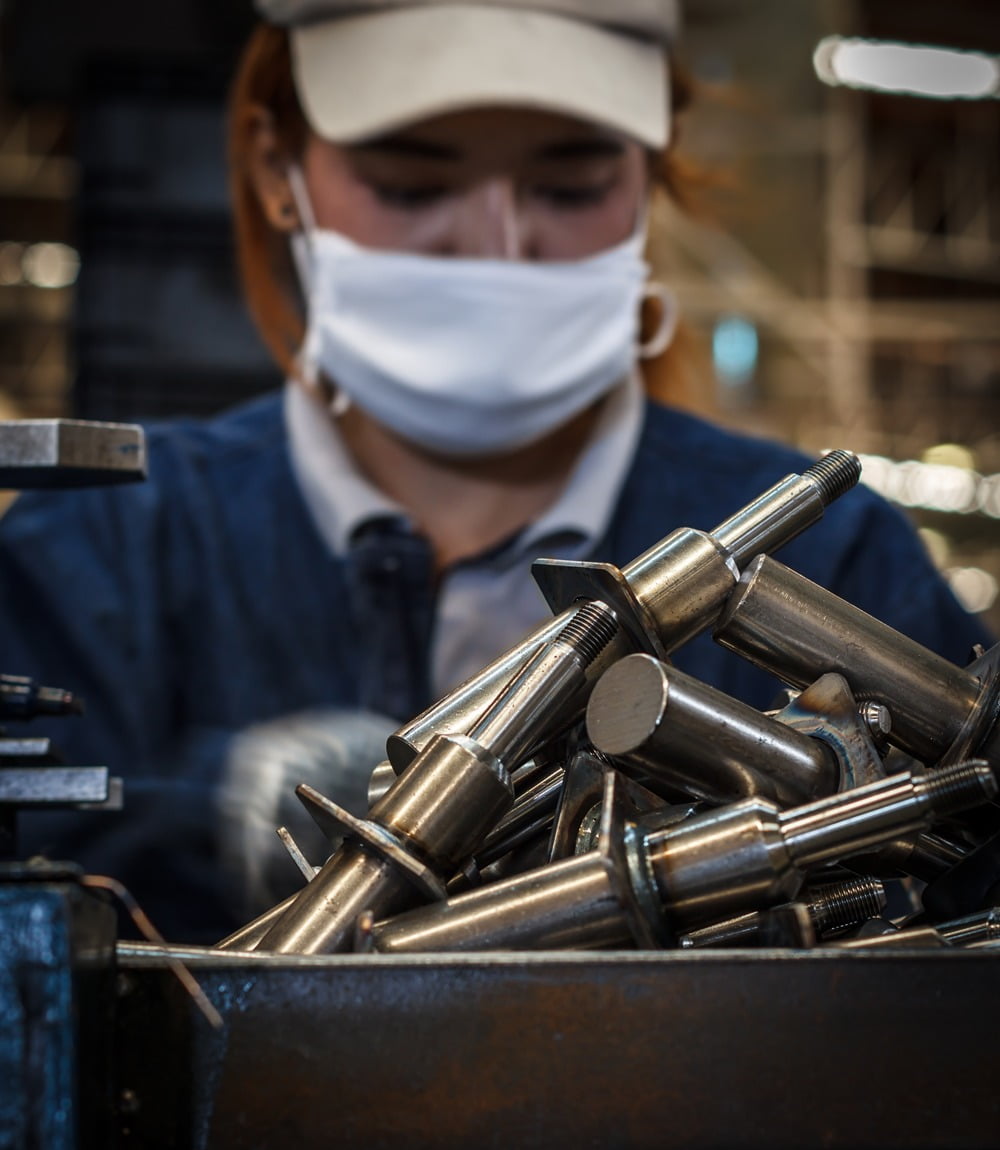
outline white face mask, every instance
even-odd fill
[[[292,239],[308,308],[307,330],[300,363],[307,382],[324,374],[348,400],[406,440],[436,452],[456,456],[479,456],[509,451],[537,440],[569,421],[631,372],[636,358],[640,302],[646,294],[645,227],[618,246],[581,261],[555,263],[440,257],[366,249],[335,232],[310,227]],[[674,298],[657,286],[663,305],[663,322],[649,354],[656,354],[669,343],[677,319]],[[295,172],[300,211],[306,206],[300,175]]]

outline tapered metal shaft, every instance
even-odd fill
[[[975,762],[944,769],[927,778],[906,773],[783,813],[772,803],[754,798],[691,818],[679,825],[641,837],[630,827],[620,856],[606,849],[594,851],[375,924],[375,948],[387,951],[514,949],[545,944],[589,948],[616,945],[633,936],[623,895],[623,881],[646,913],[680,931],[748,910],[787,902],[797,894],[809,866],[837,857],[845,857],[951,812],[991,800],[997,794],[997,781],[987,765]]]
[[[559,708],[581,688],[587,669],[617,634],[615,614],[602,603],[585,603],[562,631],[521,669],[474,725],[470,735],[437,735],[371,809],[369,819],[372,830],[361,842],[349,837],[262,938],[257,949],[286,953],[329,953],[349,947],[358,914],[368,910],[381,916],[414,901],[418,894],[400,863],[401,850],[446,879],[461,866],[514,801],[510,771]],[[385,851],[378,847],[387,837],[390,841]]]
[[[984,686],[974,675],[954,665],[769,557],[759,556],[743,574],[714,631],[715,640],[795,687],[805,687],[827,672],[841,673],[858,698],[874,698],[887,705],[892,719],[887,740],[924,762],[937,763],[961,736],[984,696]],[[970,753],[985,754],[983,749],[972,746]]]
[[[828,884],[807,891],[802,900],[817,934],[850,926],[878,916],[887,904],[884,885],[877,879],[859,878],[842,883]],[[763,923],[763,911],[753,910],[726,920],[693,930],[682,936],[679,941],[682,948],[697,948],[757,945]]]
[[[655,634],[659,650],[667,654],[712,624],[739,577],[741,565],[754,556],[781,547],[823,516],[824,508],[855,485],[862,474],[859,459],[849,452],[835,450],[797,475],[788,476],[708,533],[686,528],[673,532],[617,573],[644,629]],[[570,607],[391,736],[387,744],[388,757],[397,771],[403,770],[436,731],[469,732],[502,685],[566,624],[578,608]],[[635,648],[622,632],[588,672],[588,682],[592,685],[609,666]],[[565,719],[569,723],[583,711],[585,696]]]

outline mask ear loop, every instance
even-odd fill
[[[300,165],[291,163],[287,171],[289,187],[302,226],[301,231],[290,236],[290,250],[299,278],[308,313],[305,339],[298,355],[298,370],[301,381],[309,391],[325,402],[332,416],[336,419],[344,415],[351,406],[350,398],[331,383],[326,387],[320,377],[318,358],[318,332],[313,322],[313,291],[317,260],[315,237],[317,229],[314,213]]]
[[[679,309],[676,297],[672,291],[659,281],[649,281],[644,286],[641,298],[643,303],[648,299],[657,299],[660,304],[660,321],[657,329],[649,339],[638,344],[636,354],[641,361],[655,358],[664,352],[671,343],[675,335],[679,316]]]

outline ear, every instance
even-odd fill
[[[262,106],[254,104],[248,111],[245,130],[248,134],[248,173],[266,219],[275,230],[288,233],[299,230],[301,223],[287,175],[289,158],[280,141],[272,113]]]

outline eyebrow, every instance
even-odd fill
[[[621,155],[624,151],[624,144],[619,140],[612,137],[594,136],[595,137],[573,138],[546,145],[537,152],[540,159],[571,159]]]
[[[351,151],[364,154],[381,154],[428,159],[447,162],[457,162],[463,158],[461,150],[457,148],[411,135],[390,135],[352,145]],[[622,155],[625,145],[618,139],[608,136],[570,138],[545,144],[536,152],[536,158],[544,160],[569,160]]]

